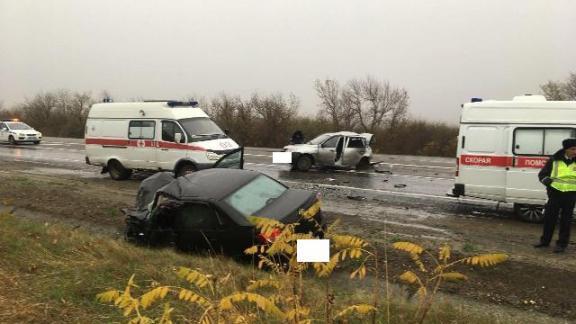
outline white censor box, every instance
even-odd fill
[[[273,152],[273,162],[274,164],[279,163],[292,163],[292,153],[290,152]]]
[[[330,241],[327,239],[302,239],[297,241],[297,262],[301,263],[308,262],[330,262]]]

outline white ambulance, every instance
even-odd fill
[[[112,179],[121,180],[129,178],[133,170],[172,170],[178,175],[197,170],[211,167],[222,157],[239,149],[239,145],[215,124],[204,111],[197,107],[197,102],[162,101],[146,101],[142,102],[118,103],[95,103],[90,109],[86,123],[85,136],[86,164],[103,166],[103,172],[109,172]]]
[[[561,148],[563,139],[576,137],[576,101],[547,101],[543,96],[535,95],[516,96],[510,101],[483,100],[476,98],[462,106],[457,152],[457,168],[454,187],[451,194],[456,197],[463,196],[488,199],[508,203],[513,203],[516,214],[524,220],[537,223],[543,219],[543,208],[547,199],[545,188],[538,180],[537,174],[551,155]]]

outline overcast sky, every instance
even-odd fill
[[[457,123],[460,104],[472,97],[508,99],[515,95],[540,92],[539,85],[549,80],[565,80],[570,72],[576,72],[576,1],[570,0],[433,0],[364,1],[360,0],[210,0],[203,1],[105,0],[92,1],[64,0],[0,0],[0,100],[8,107],[40,92],[61,89],[92,92],[95,97],[107,89],[117,102],[137,97],[181,99],[191,95],[214,96],[221,92],[248,97],[252,92],[294,94],[301,100],[300,112],[311,114],[318,110],[318,100],[313,87],[315,79],[331,78],[342,82],[368,75],[406,89],[410,96],[410,114],[415,117]]]

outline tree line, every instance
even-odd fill
[[[458,130],[457,126],[411,118],[408,113],[409,97],[406,89],[367,76],[361,79],[351,79],[344,83],[328,79],[315,81],[314,87],[320,102],[320,109],[316,115],[305,115],[300,113],[300,102],[296,96],[279,93],[267,94],[255,93],[247,97],[222,93],[211,98],[199,98],[200,105],[222,129],[228,130],[232,138],[244,146],[272,147],[277,148],[288,144],[292,133],[297,130],[302,131],[307,141],[324,132],[348,130],[361,133],[366,132],[375,134],[374,150],[379,153],[394,154],[407,154],[437,156],[455,156]],[[0,106],[0,119],[18,118],[40,131],[46,136],[83,138],[84,134],[84,127],[90,105],[110,99],[110,95],[106,91],[98,99],[87,92],[82,93],[65,90],[58,90],[53,92],[40,93],[13,106],[9,109]],[[547,86],[542,84],[542,89],[546,93]]]

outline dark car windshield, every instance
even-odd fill
[[[8,122],[10,123],[6,123],[11,130],[32,130],[33,128],[24,123],[18,122]]]
[[[255,215],[253,214],[272,202],[277,198],[281,196],[284,192],[288,190],[285,186],[274,180],[264,175],[260,175],[250,182],[237,190],[225,199],[226,202],[245,216],[247,217]]]
[[[191,142],[208,140],[222,138],[227,138],[228,136],[219,128],[217,124],[213,122],[210,118],[204,117],[195,118],[184,119],[178,120],[183,127],[187,134]]]
[[[308,144],[316,145],[320,144],[326,140],[327,139],[331,137],[332,136],[328,134],[324,134],[315,138],[308,142]]]

